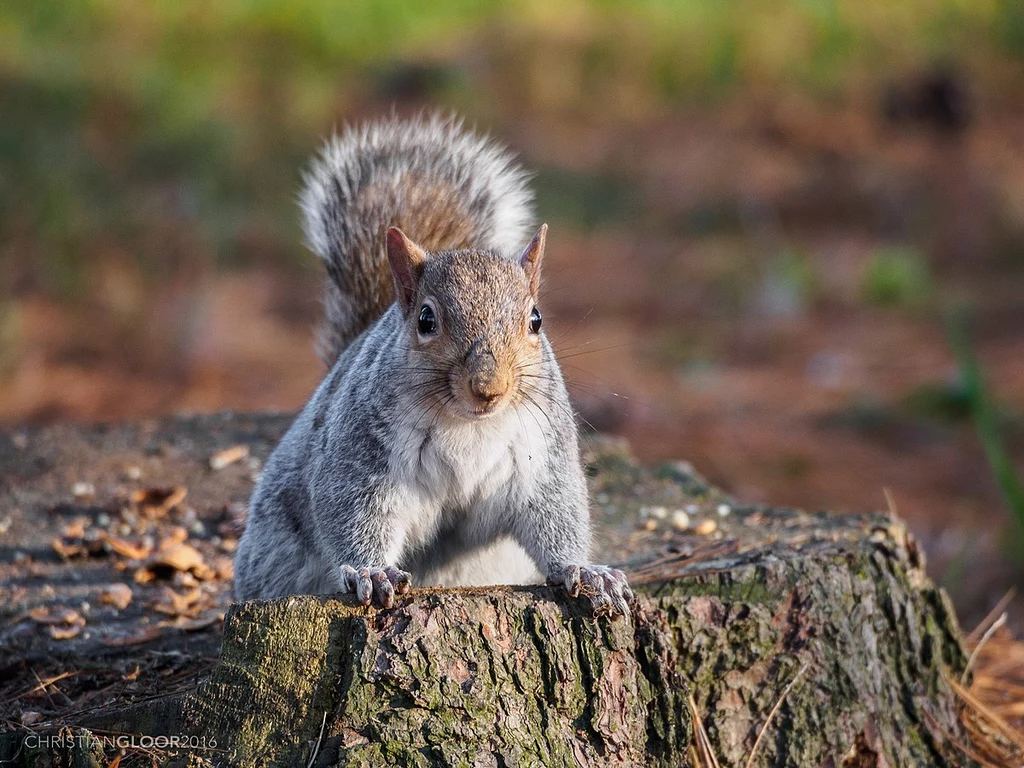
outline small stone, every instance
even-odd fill
[[[690,516],[682,509],[673,511],[671,518],[671,523],[674,528],[681,531],[690,528]]]
[[[700,521],[695,528],[695,532],[699,535],[705,536],[714,533],[717,529],[718,525],[716,520],[708,518]]]
[[[649,531],[654,531],[658,528],[658,524],[657,520],[653,519],[647,519],[642,526],[644,530]]]
[[[727,504],[718,504],[717,512],[720,517],[726,517],[730,515],[732,511],[731,507]]]
[[[193,535],[202,537],[206,535],[206,528],[202,521],[197,519],[189,525],[189,530]]]
[[[692,516],[697,514],[699,508],[697,504],[689,504],[686,508],[686,512]]]
[[[137,480],[141,479],[142,475],[142,471],[140,467],[133,465],[127,468],[125,473],[128,478],[132,480]]]
[[[24,450],[28,445],[28,439],[26,435],[22,433],[18,433],[12,436],[12,442],[15,448],[19,450]]]
[[[97,515],[96,519],[96,523],[99,527],[104,528],[108,528],[111,522],[111,518],[109,514],[105,512],[102,512]]]
[[[650,516],[654,518],[660,520],[665,520],[668,516],[668,511],[666,507],[662,506],[656,506],[650,508],[649,512]]]
[[[72,488],[72,493],[75,498],[80,500],[94,498],[95,496],[95,488],[91,483],[85,482],[76,482]]]
[[[15,564],[20,564],[25,563],[31,560],[31,556],[27,553],[20,550],[16,550],[13,555],[13,560]]]

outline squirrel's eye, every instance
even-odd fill
[[[437,322],[435,312],[431,306],[426,304],[421,307],[418,318],[418,327],[419,333],[426,336],[436,333],[437,329]]]
[[[529,328],[530,333],[534,334],[538,334],[542,324],[542,317],[538,309],[535,306],[530,313]]]

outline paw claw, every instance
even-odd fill
[[[383,568],[367,567],[357,569],[344,564],[341,568],[342,582],[342,591],[355,594],[357,600],[364,605],[374,604],[382,608],[393,608],[396,596],[409,592],[411,578],[410,574],[392,566]]]
[[[550,584],[563,585],[570,596],[575,597],[581,594],[590,601],[594,615],[610,614],[613,619],[630,616],[629,605],[635,598],[628,584],[626,575],[620,570],[601,565],[570,565],[553,571],[547,579]]]

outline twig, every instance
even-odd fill
[[[760,744],[772,720],[790,691],[806,671],[811,663],[806,661],[784,690],[768,715],[758,734],[753,747],[744,768],[750,768],[753,762]]]
[[[318,755],[322,740],[326,723],[327,712],[325,709],[322,724],[315,748],[311,756],[306,768],[312,768],[313,765]]]
[[[1008,615],[1005,611],[1000,616],[985,632],[971,654],[961,676],[961,684],[966,685],[967,678],[970,672],[974,662],[980,651],[998,629],[1006,623]]]
[[[1011,586],[993,608],[971,632],[966,636],[965,641],[969,645],[977,642],[980,637],[989,626],[991,622],[995,621],[999,615],[1003,613],[1009,604],[1017,594],[1017,590],[1015,586]]]
[[[693,721],[694,722],[698,745],[697,751],[701,758],[712,768],[721,768],[711,746],[710,740],[707,734],[700,716],[694,699],[692,693],[689,696],[689,704]]]

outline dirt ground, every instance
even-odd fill
[[[651,460],[684,458],[741,500],[847,511],[884,509],[886,488],[931,558],[931,571],[950,591],[970,628],[1022,577],[1021,559],[1010,554],[1011,521],[970,422],[956,408],[957,373],[944,323],[946,311],[966,303],[974,310],[973,342],[1004,414],[1009,445],[1019,461],[1024,454],[1024,259],[1010,246],[1024,229],[1019,203],[1024,197],[1024,117],[983,115],[965,132],[951,136],[927,125],[892,125],[866,106],[826,110],[797,100],[765,106],[719,107],[618,125],[496,118],[501,132],[540,173],[541,212],[551,223],[542,307],[586,427],[625,435],[639,456]],[[95,266],[87,298],[64,304],[30,291],[16,297],[0,386],[0,423],[8,427],[68,420],[124,421],[177,412],[297,409],[323,374],[310,340],[318,313],[319,273],[260,260],[242,270],[217,272],[186,262],[172,280],[153,286],[117,253]],[[932,287],[927,299],[886,305],[864,299],[864,273],[873,257],[891,244],[910,243],[927,267]],[[574,213],[558,200],[576,193],[594,208]],[[583,178],[600,189],[583,192],[563,180]]]

